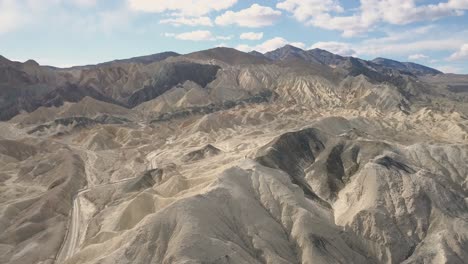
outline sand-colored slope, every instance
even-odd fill
[[[60,118],[79,117],[84,117],[93,118],[99,115],[104,115],[119,116],[131,118],[132,116],[132,111],[123,107],[117,105],[99,101],[90,97],[86,97],[76,103],[67,103],[59,107],[41,107],[31,113],[24,113],[12,119],[10,122],[15,123],[19,123],[22,125],[29,125],[46,123]]]
[[[8,139],[2,145],[0,184],[0,223],[7,231],[1,236],[0,259],[6,263],[167,263],[459,263],[467,257],[467,170],[466,119],[462,113],[429,107],[414,109],[407,113],[396,107],[400,95],[390,93],[378,98],[377,89],[384,91],[391,86],[374,86],[364,77],[355,78],[329,93],[333,84],[311,76],[293,79],[277,90],[280,97],[268,103],[242,105],[204,115],[188,115],[178,119],[149,123],[149,120],[128,125],[112,125],[100,124],[75,130],[59,137],[49,135],[47,131],[39,135],[14,132],[25,131],[11,123],[3,123],[1,127]],[[369,103],[355,108],[347,104],[361,98],[370,98]],[[286,101],[288,84],[294,102]],[[344,97],[346,89],[351,89],[355,94]],[[321,100],[322,104],[311,107],[316,100]],[[95,114],[99,111],[91,108],[88,113]],[[78,114],[88,108],[77,108]],[[170,103],[180,101],[185,94]],[[79,189],[87,190],[77,196]],[[76,113],[70,105],[69,113]]]
[[[159,113],[163,113],[196,106],[204,106],[213,103],[209,96],[208,92],[197,84],[191,81],[188,81],[171,89],[155,99],[141,104],[135,108],[137,110],[143,113],[155,112]]]

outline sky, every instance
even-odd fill
[[[219,46],[230,47],[245,51],[256,50],[264,53],[289,44],[305,49],[320,48],[337,54],[368,59],[384,57],[401,61],[410,61],[430,66],[445,72],[468,74],[468,0],[285,0],[89,0],[0,0],[0,54],[12,60],[23,61],[33,59],[41,64],[62,67],[90,64],[168,51],[174,51],[183,54]]]

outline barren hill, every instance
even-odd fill
[[[371,61],[336,55],[324,50],[304,50],[288,46],[265,54],[246,53],[231,49],[219,48],[183,55],[164,53],[94,65],[63,69],[41,66],[32,61],[23,63],[0,59],[0,126],[0,263],[121,263],[464,263],[468,256],[468,107],[467,76],[442,73],[424,66],[381,59]]]

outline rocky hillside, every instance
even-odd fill
[[[468,76],[448,74],[420,65],[381,59],[371,61],[336,55],[323,50],[305,50],[286,46],[268,53],[244,53],[233,49],[219,48],[183,55],[166,53],[64,69],[41,66],[33,61],[19,63],[0,58],[0,126],[0,263],[273,263],[465,263],[468,256],[468,175]]]
[[[23,112],[31,112],[42,106],[47,107],[58,107],[67,102],[77,102],[86,97],[91,97],[97,100],[131,108],[152,100],[188,81],[195,82],[209,94],[207,101],[217,104],[223,101],[245,99],[265,90],[281,93],[281,87],[286,84],[296,90],[302,86],[327,89],[324,95],[341,104],[347,104],[341,93],[340,88],[343,84],[362,83],[363,77],[370,88],[382,85],[391,85],[399,98],[389,98],[389,100],[413,100],[424,101],[424,98],[413,95],[427,92],[433,84],[429,83],[422,85],[418,83],[427,76],[442,75],[439,71],[412,63],[402,63],[385,59],[377,59],[370,61],[336,55],[323,50],[316,49],[307,51],[290,46],[286,46],[265,54],[255,55],[226,48],[220,48],[183,55],[170,52],[87,66],[59,69],[40,66],[32,60],[24,63],[12,62],[3,57],[0,66],[0,88],[2,92],[0,98],[1,119],[7,120]],[[303,101],[314,101],[305,91],[300,91]],[[454,97],[453,90],[442,90],[442,94]],[[362,103],[366,98],[355,98]],[[403,102],[392,102],[394,106]],[[346,87],[355,90],[360,87]],[[321,83],[319,88],[314,82]],[[282,100],[290,100],[283,96]]]

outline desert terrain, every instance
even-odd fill
[[[336,55],[320,49],[307,50],[287,46],[268,53],[246,53],[227,48],[218,48],[182,55],[170,52],[145,57],[63,69],[39,65],[35,61],[14,62],[0,56],[0,263],[78,264],[185,263],[467,263],[468,252],[468,75],[446,74],[418,64],[397,62],[381,58],[370,61]]]

